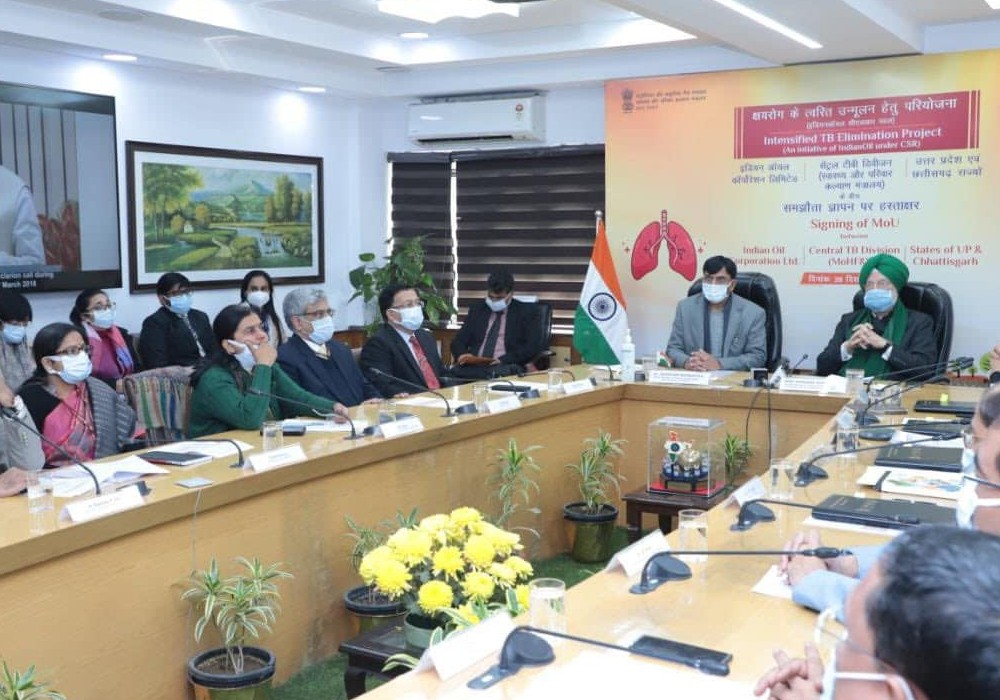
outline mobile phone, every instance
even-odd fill
[[[752,368],[750,371],[750,375],[751,379],[763,382],[767,380],[768,376],[768,368]]]
[[[649,635],[642,635],[628,648],[634,653],[683,664],[711,675],[726,676],[730,673],[729,663],[732,658],[732,654],[685,643]]]

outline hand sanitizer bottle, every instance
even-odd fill
[[[631,382],[635,381],[635,347],[629,329],[627,329],[625,338],[621,348],[620,356],[621,366],[621,380]]]

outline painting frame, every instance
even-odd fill
[[[157,279],[166,271],[180,272],[189,278],[192,288],[214,289],[232,287],[251,269],[266,269],[276,284],[324,283],[323,158],[134,141],[126,141],[129,273],[130,293],[154,291]]]

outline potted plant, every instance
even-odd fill
[[[564,518],[573,525],[573,532],[571,554],[576,561],[587,563],[599,562],[609,558],[614,524],[618,515],[618,508],[610,502],[611,493],[620,496],[620,482],[624,479],[615,466],[614,460],[623,454],[624,439],[613,439],[610,433],[601,430],[596,438],[587,439],[578,462],[565,466],[576,475],[581,500],[567,504],[563,507]]]
[[[343,596],[346,609],[358,620],[358,634],[393,621],[406,613],[406,609],[401,601],[391,599],[372,585],[365,584],[348,589]],[[350,556],[351,564],[355,571],[359,571],[362,560],[370,552],[380,546],[384,545],[390,533],[398,529],[412,526],[416,521],[417,510],[415,509],[408,515],[404,516],[401,512],[397,512],[396,518],[383,520],[374,526],[361,525],[346,515],[345,520],[351,531],[346,535],[354,541]]]
[[[499,511],[492,521],[497,527],[508,528],[515,515],[522,511],[536,516],[541,512],[539,508],[530,506],[532,495],[538,494],[540,490],[535,477],[540,471],[540,467],[531,454],[541,447],[536,445],[520,448],[515,439],[511,438],[505,447],[495,450],[493,464],[495,471],[488,479],[487,484],[491,493],[491,498],[498,502]],[[512,530],[526,532],[532,535],[535,542],[540,539],[540,535],[536,529],[524,525],[511,527]]]
[[[456,313],[450,301],[439,293],[430,274],[424,270],[425,253],[422,242],[423,237],[413,237],[405,240],[401,245],[395,246],[389,255],[384,257],[383,265],[376,265],[377,255],[368,251],[359,255],[361,265],[349,271],[349,280],[355,291],[348,301],[361,297],[366,306],[366,332],[369,336],[381,325],[382,319],[375,303],[381,291],[391,284],[400,283],[413,287],[424,302],[427,318],[436,325],[442,317],[447,318]]]
[[[727,432],[723,443],[726,484],[731,487],[739,475],[746,469],[753,454],[753,450],[748,440]]]
[[[23,673],[16,670],[11,670],[4,660],[0,677],[0,700],[65,700],[65,696],[57,691],[47,689],[47,683],[35,680],[35,667],[31,666]]]
[[[428,516],[409,528],[402,528],[389,537],[385,544],[369,552],[362,560],[360,570],[362,578],[392,599],[403,601],[409,612],[404,621],[404,630],[408,644],[416,649],[427,648],[433,636],[439,638],[455,615],[467,620],[478,619],[483,608],[494,603],[506,604],[511,590],[516,600],[527,601],[527,582],[533,571],[531,565],[517,554],[522,548],[519,536],[489,523],[477,509],[461,506],[449,513]]]
[[[195,640],[199,643],[207,627],[212,626],[216,631],[223,645],[197,655],[188,661],[188,677],[194,687],[196,700],[231,697],[236,689],[242,690],[241,700],[267,700],[275,668],[275,657],[269,650],[248,645],[249,640],[258,640],[263,632],[270,632],[280,608],[277,583],[280,579],[291,578],[291,574],[281,570],[278,563],[266,567],[256,558],[251,560],[241,557],[236,560],[245,570],[225,578],[221,577],[216,559],[212,559],[208,569],[191,573],[191,587],[183,592],[182,599],[190,601],[199,616],[194,629]]]

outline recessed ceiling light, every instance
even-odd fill
[[[308,93],[321,94],[326,92],[326,88],[319,86],[302,86],[297,89],[302,92]]]
[[[425,32],[404,32],[399,35],[402,39],[415,40],[420,40],[429,38],[429,34]]]
[[[118,53],[107,53],[102,56],[105,60],[117,62],[134,62],[138,60],[136,56],[128,54]]]
[[[792,29],[781,23],[746,6],[735,0],[713,0],[717,3],[761,25],[811,49],[817,49],[822,48],[822,44]]]
[[[470,19],[477,19],[486,15],[495,13],[518,17],[521,8],[515,4],[499,4],[485,0],[438,0],[420,3],[409,0],[378,0],[377,7],[380,12],[432,24],[451,17],[460,17]]]

